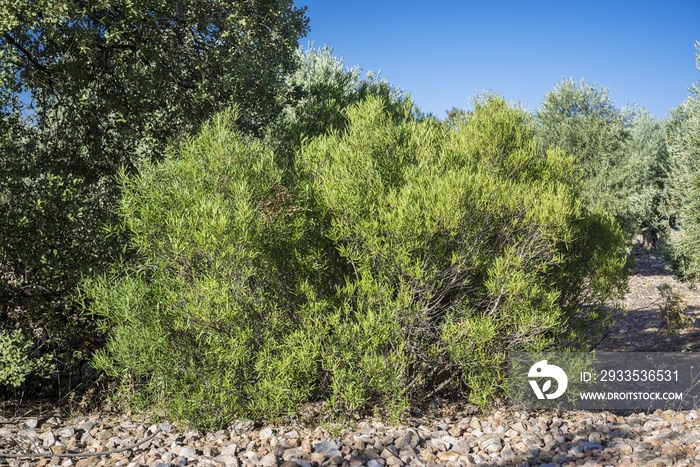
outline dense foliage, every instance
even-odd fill
[[[540,108],[536,113],[538,139],[544,147],[559,147],[566,153],[576,158],[582,183],[582,194],[589,206],[597,206],[611,213],[624,228],[629,236],[642,234],[649,243],[655,245],[661,230],[666,227],[664,213],[664,181],[668,164],[665,124],[655,121],[643,108],[617,108],[609,97],[608,90],[582,80],[578,83],[571,79],[565,79],[546,94]]]
[[[25,353],[28,360],[54,354],[62,371],[73,373],[101,341],[92,319],[82,314],[73,297],[80,279],[100,271],[122,252],[123,238],[103,236],[103,226],[111,222],[119,193],[114,178],[121,166],[133,171],[140,159],[161,159],[167,146],[195,131],[210,116],[236,102],[240,107],[237,123],[249,133],[256,133],[281,110],[284,77],[295,67],[294,53],[308,26],[304,8],[296,8],[291,1],[249,0],[219,0],[203,2],[196,0],[148,0],[97,2],[4,0],[0,2],[0,206],[0,301],[0,340],[8,355],[17,355],[19,342],[34,341],[34,345]],[[27,364],[23,377],[16,376],[14,383],[43,366]],[[10,380],[0,377],[0,388]]]
[[[583,186],[583,194],[589,203],[599,205],[609,210],[614,202],[610,198],[615,191],[618,178],[610,175],[615,173],[623,157],[623,146],[628,136],[632,114],[630,110],[615,107],[608,94],[608,89],[582,81],[578,83],[571,79],[566,79],[556,85],[553,90],[547,93],[536,116],[539,128],[538,135],[545,147],[559,147],[566,153],[575,157],[579,165]]]
[[[676,115],[675,130],[672,134],[671,142],[669,148],[671,156],[671,169],[669,179],[670,204],[669,213],[675,220],[676,228],[665,238],[666,250],[676,271],[682,278],[695,282],[700,278],[700,81],[690,88],[692,95],[677,110]],[[700,71],[700,43],[697,44],[696,63]]]
[[[286,77],[284,105],[279,115],[266,129],[265,139],[279,155],[285,165],[293,164],[295,153],[301,147],[303,140],[323,135],[332,130],[343,131],[347,123],[346,109],[370,96],[381,96],[384,100],[386,108],[396,119],[403,118],[405,105],[411,105],[411,118],[418,118],[422,116],[416,106],[409,103],[407,96],[374,73],[368,72],[363,79],[360,67],[347,68],[344,64],[342,58],[332,55],[333,50],[327,46],[317,49],[311,43],[307,50],[298,49],[295,56],[296,64],[295,70]]]
[[[274,115],[284,74],[293,69],[293,53],[306,30],[305,9],[296,8],[291,1],[251,0],[219,0],[203,2],[192,0],[138,0],[126,2],[32,1],[6,0],[1,4],[0,47],[3,51],[0,67],[0,83],[4,97],[16,97],[20,91],[30,91],[38,124],[50,117],[59,135],[67,141],[80,140],[88,149],[89,156],[103,164],[108,162],[99,158],[109,148],[117,158],[121,154],[132,154],[138,138],[162,147],[172,135],[183,135],[217,110],[235,102],[241,106],[241,123],[247,128],[258,128]],[[91,138],[96,133],[107,139]]]
[[[508,351],[587,349],[611,321],[609,306],[625,292],[628,267],[625,241],[639,232],[653,245],[660,238],[679,275],[694,282],[700,273],[700,84],[669,120],[657,121],[640,108],[616,108],[603,87],[569,79],[556,85],[533,115],[490,93],[476,98],[470,111],[452,108],[445,123],[424,115],[404,93],[376,75],[345,66],[329,47],[304,51],[297,44],[308,28],[304,9],[287,0],[0,1],[0,390],[39,388],[37,377],[81,378],[91,354],[93,368],[119,378],[126,402],[205,427],[219,427],[240,416],[271,418],[294,412],[304,401],[325,400],[333,410],[386,410],[396,415],[436,394],[459,396],[484,405],[505,389]]]
[[[223,113],[161,164],[145,163],[137,176],[124,176],[120,213],[136,256],[115,266],[113,273],[92,281],[86,289],[110,338],[94,364],[132,386],[138,402],[206,427],[219,426],[242,414],[266,418],[293,412],[304,400],[327,400],[334,409],[386,408],[395,415],[432,394],[450,390],[483,404],[504,388],[506,353],[510,350],[535,350],[585,344],[606,318],[603,301],[619,297],[626,284],[626,256],[621,232],[606,214],[588,212],[579,199],[572,160],[557,150],[539,152],[527,115],[497,98],[485,98],[457,132],[431,119],[418,122],[408,101],[399,120],[386,108],[389,102],[379,94],[345,110],[346,127],[305,142],[292,169],[282,169],[269,147],[245,138],[235,129],[236,112]],[[287,177],[283,170],[295,170],[296,177]]]
[[[625,227],[630,234],[641,234],[648,245],[656,247],[661,234],[668,233],[673,220],[668,218],[667,179],[670,167],[670,158],[668,147],[669,121],[658,121],[643,110],[637,113],[630,126],[630,130],[623,147],[623,155],[616,171],[608,175],[617,178],[616,190],[609,195],[613,201],[612,212]]]

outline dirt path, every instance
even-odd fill
[[[632,251],[635,261],[635,267],[629,281],[629,291],[623,303],[624,312],[616,315],[616,324],[609,329],[607,336],[594,348],[598,351],[700,351],[700,291],[691,289],[688,285],[679,281],[665,264],[658,252],[643,247],[639,240]],[[687,315],[697,324],[691,324],[684,327],[674,336],[668,336],[668,327],[662,317],[660,307],[665,303],[658,287],[667,283],[680,300],[678,305],[687,307]]]

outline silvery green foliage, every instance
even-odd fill
[[[298,48],[295,55],[296,69],[286,77],[286,100],[280,115],[266,130],[266,141],[281,154],[285,155],[288,164],[294,157],[294,152],[300,148],[304,140],[325,134],[333,130],[342,131],[347,123],[346,109],[370,96],[380,97],[389,112],[397,119],[405,118],[406,113],[413,118],[422,118],[420,112],[401,90],[380,77],[378,73],[368,72],[363,76],[360,66],[348,67],[343,63],[343,58],[333,55],[333,49],[327,46],[316,48],[311,43],[306,50]]]
[[[671,156],[671,171],[668,183],[672,205],[670,212],[676,216],[677,230],[672,230],[666,243],[666,249],[678,274],[685,279],[695,282],[700,278],[700,115],[700,81],[689,88],[692,94],[679,108],[677,114],[680,118],[678,132],[672,136],[669,148]],[[697,49],[696,62],[700,71],[700,43],[696,43]]]
[[[315,97],[320,97],[313,94],[313,89],[326,88],[329,92],[325,97],[334,98],[349,97],[356,91],[362,81],[361,74],[362,69],[358,66],[350,68],[344,65],[342,57],[332,55],[333,49],[326,45],[319,49],[314,49],[312,43],[305,52],[301,47],[294,53],[297,64],[296,70],[288,75],[285,81],[288,87],[295,90],[302,91],[303,95],[296,102],[306,102]],[[284,110],[290,110],[289,106]]]
[[[669,228],[665,205],[665,181],[669,165],[669,157],[667,144],[668,122],[655,120],[649,113],[642,109],[637,114],[630,126],[629,134],[623,145],[620,164],[609,176],[617,180],[615,191],[611,193],[611,208],[614,214],[623,224],[630,234],[642,234],[648,244],[655,246],[661,234]]]
[[[625,229],[628,235],[642,234],[646,242],[655,245],[663,231],[668,229],[668,216],[666,210],[665,181],[669,164],[667,139],[670,126],[668,121],[658,121],[643,108],[631,107],[617,108],[609,97],[608,89],[584,81],[576,82],[571,79],[565,79],[546,95],[541,107],[536,113],[539,140],[544,147],[555,146],[575,157],[578,163],[583,197],[590,206],[598,206],[612,214]]]
[[[623,147],[629,135],[631,121],[634,115],[634,108],[617,108],[609,97],[608,89],[582,80],[578,82],[570,78],[563,80],[547,93],[536,115],[538,127],[538,139],[544,147],[559,147],[577,160],[582,181],[582,193],[589,204],[600,206],[611,211],[615,203],[614,194],[619,188],[620,179],[615,174],[623,160]]]
[[[547,146],[558,146],[576,158],[579,163],[583,164],[586,170],[595,170],[594,166],[585,165],[598,159],[614,157],[627,136],[630,122],[635,113],[633,108],[617,108],[611,99],[607,88],[581,80],[577,82],[570,77],[555,85],[552,91],[547,92],[540,108],[536,113],[537,120],[540,127],[539,138]]]

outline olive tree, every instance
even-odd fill
[[[700,226],[700,81],[690,88],[692,94],[675,112],[677,120],[677,131],[673,134],[669,147],[671,158],[671,169],[668,181],[671,205],[671,215],[675,217],[677,229],[672,231],[667,241],[666,249],[678,274],[684,279],[696,282],[700,276],[700,237],[698,233]],[[698,49],[695,59],[700,70],[700,42],[695,44]]]

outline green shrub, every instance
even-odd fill
[[[295,376],[314,364],[301,351],[289,356],[285,373],[277,372],[271,359],[288,357],[280,353],[296,330],[298,301],[295,272],[288,260],[298,239],[295,212],[269,149],[234,132],[235,112],[221,113],[177,153],[160,164],[144,163],[137,176],[122,178],[123,197],[120,210],[136,258],[116,266],[117,274],[94,280],[86,286],[87,295],[95,300],[93,311],[105,321],[103,326],[111,331],[106,347],[97,357],[94,365],[112,375],[129,375],[141,394],[140,403],[164,406],[171,414],[208,426],[216,425],[231,414],[249,412],[263,415],[262,406],[271,417],[306,398],[311,387]],[[287,377],[292,384],[276,384]]]
[[[348,112],[348,130],[312,141],[301,152],[318,213],[326,220],[327,233],[354,271],[338,294],[346,310],[344,326],[363,329],[365,335],[333,344],[335,351],[381,361],[400,379],[401,392],[376,379],[376,387],[369,383],[378,375],[371,365],[357,364],[340,386],[355,388],[354,381],[365,380],[364,391],[346,395],[354,404],[380,396],[399,406],[402,401],[418,400],[442,387],[464,391],[481,404],[505,386],[505,361],[509,350],[537,350],[583,343],[606,318],[603,301],[620,296],[626,285],[626,256],[621,232],[607,215],[586,212],[579,199],[573,162],[557,151],[538,153],[527,115],[495,97],[487,97],[467,116],[459,131],[450,131],[432,122],[394,122],[381,108],[381,101],[372,100]]]
[[[625,284],[625,253],[620,232],[605,215],[587,213],[578,197],[572,161],[557,151],[538,153],[526,115],[496,98],[484,101],[457,132],[434,120],[396,119],[379,97],[346,109],[347,127],[304,143],[295,164],[296,177],[287,177],[269,148],[239,135],[234,129],[235,111],[217,116],[198,136],[159,165],[145,164],[136,177],[124,177],[121,213],[135,256],[115,266],[113,274],[88,282],[85,290],[110,337],[94,365],[131,383],[137,406],[164,408],[170,415],[207,427],[220,426],[241,415],[269,418],[295,411],[304,400],[327,400],[334,409],[383,408],[396,415],[434,393],[450,389],[483,404],[505,387],[505,354],[511,350],[536,350],[579,345],[604,318],[602,302],[619,295]]]
[[[54,370],[49,360],[48,355],[43,355],[39,357],[35,357],[30,354],[35,346],[34,342],[23,334],[21,330],[16,329],[11,332],[5,329],[0,329],[0,385],[5,385],[17,388],[21,386],[27,379],[31,375],[45,375],[50,373]]]

